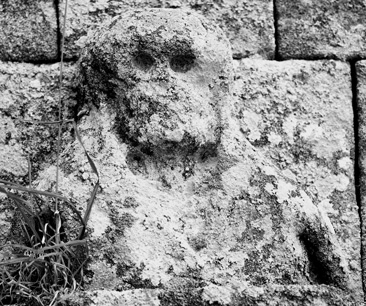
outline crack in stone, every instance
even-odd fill
[[[276,1],[278,0],[273,0],[273,12],[274,26],[274,30],[275,48],[274,59],[276,60],[280,60],[279,49],[279,34],[278,23],[278,19],[279,15],[277,9],[277,5]]]
[[[361,208],[362,204],[361,202],[360,179],[361,172],[360,169],[360,156],[359,125],[358,102],[358,94],[357,89],[358,81],[357,77],[356,64],[357,60],[352,60],[349,62],[351,71],[352,95],[352,102],[354,118],[354,134],[355,144],[354,151],[355,149],[354,158],[354,171],[355,185],[356,201],[358,206],[358,210],[360,219],[361,245],[361,264],[362,274],[363,290],[366,296],[366,282],[364,274],[365,267],[363,263],[364,254],[363,249],[363,237],[365,233],[363,233],[363,225],[364,221],[362,217],[362,212]]]
[[[61,32],[61,28],[60,23],[61,25],[60,18],[60,0],[54,0],[54,5],[56,17],[57,29],[57,62],[59,62],[61,58],[61,39],[62,35]]]

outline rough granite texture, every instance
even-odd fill
[[[359,180],[360,188],[360,192],[361,202],[360,213],[363,221],[362,226],[362,255],[363,277],[366,281],[366,273],[364,269],[366,265],[366,239],[365,235],[366,231],[366,61],[360,61],[356,63],[357,83],[357,104],[358,118],[357,116],[358,124],[358,129],[359,143],[358,143],[360,155],[359,158],[360,182]]]
[[[0,62],[0,157],[0,178],[29,187],[28,158],[31,165],[32,180],[36,178],[39,170],[55,163],[56,142],[57,130],[55,125],[36,123],[47,122],[58,120],[59,72],[59,64],[47,65],[37,65],[21,63],[10,63]],[[61,92],[65,113],[63,118],[70,118],[69,114],[75,100],[75,94],[72,88],[72,80],[74,73],[74,68],[67,64],[64,68],[64,87]],[[5,236],[9,234],[13,224],[12,217],[15,208],[10,206],[1,193],[0,198],[0,244],[4,243]],[[66,123],[63,129],[62,144],[71,142],[72,136],[69,132],[70,126]]]
[[[313,203],[326,212],[335,230],[340,235],[344,249],[353,254],[350,258],[359,258],[360,246],[360,226],[354,186],[354,167],[353,118],[351,85],[349,64],[336,61],[300,61],[268,62],[249,60],[242,60],[239,65],[235,85],[238,98],[236,109],[237,116],[240,120],[241,130],[252,145],[271,159],[283,175],[292,179],[313,198]]]
[[[307,62],[303,61],[275,62],[248,59],[237,63],[233,82],[228,44],[222,33],[210,23],[193,14],[176,15],[177,11],[148,11],[124,14],[130,22],[122,22],[122,17],[102,26],[99,31],[89,36],[80,64],[81,105],[84,115],[79,121],[79,129],[85,146],[97,165],[102,185],[89,222],[91,261],[85,287],[91,291],[102,287],[111,292],[95,294],[103,301],[109,294],[111,306],[115,296],[133,295],[136,289],[157,289],[160,305],[208,305],[215,302],[221,305],[360,305],[363,299],[360,263],[360,225],[355,198],[353,175],[352,101],[349,64],[334,61]],[[68,143],[63,153],[60,188],[63,194],[75,198],[83,211],[96,179],[77,141]],[[37,188],[47,190],[52,187],[55,167],[51,166],[38,173]],[[96,298],[94,305],[105,305]]]
[[[5,61],[24,61],[37,62],[52,60],[56,60],[58,56],[57,35],[57,25],[56,10],[53,0],[33,0],[29,1],[21,0],[2,0],[0,3],[0,60]]]
[[[340,1],[326,0],[311,1],[297,0],[275,0],[276,5],[278,22],[278,47],[280,59],[296,59],[333,58],[342,59],[361,58],[366,56],[366,2],[349,0]]]
[[[247,45],[241,56],[237,55],[231,30],[218,22],[220,6],[233,8],[238,2],[223,1],[220,5],[196,2],[190,6],[204,13],[212,22],[205,20],[200,13],[185,13],[178,10],[125,12],[126,1],[93,1],[79,2],[69,7],[71,28],[68,34],[69,46],[79,39],[76,47],[69,47],[68,56],[77,56],[80,47],[85,47],[80,63],[66,65],[62,100],[66,107],[64,117],[69,118],[78,113],[78,125],[84,144],[97,166],[101,185],[88,227],[91,260],[85,278],[86,293],[60,296],[71,305],[256,305],[348,305],[362,305],[360,221],[355,197],[353,160],[354,152],[353,117],[350,65],[337,61],[295,61],[275,62],[257,59],[246,59],[232,63],[229,41],[211,20],[224,28],[234,46],[234,56],[239,57],[258,52],[264,57],[257,44]],[[55,128],[51,125],[32,125],[21,120],[57,120],[58,65],[41,65],[0,63],[0,177],[27,184],[28,152],[33,166],[33,186],[42,190],[55,190]],[[73,139],[68,125],[62,135],[60,192],[79,203],[76,208],[84,212],[96,179],[79,142]],[[14,210],[0,194],[0,242],[14,234]],[[357,65],[361,149],[365,146],[363,138],[362,104],[366,79],[366,65],[362,62]],[[137,2],[142,6],[188,7],[185,1]],[[86,37],[79,34],[102,20],[110,21]],[[111,20],[115,13],[122,13],[122,18]],[[363,173],[363,160],[361,155],[360,164]]]
[[[207,306],[213,305],[228,306],[252,306],[256,305],[261,306],[280,306],[284,305],[293,306],[327,306],[331,305],[350,306],[362,306],[363,302],[356,302],[349,294],[345,295],[340,289],[328,287],[324,285],[312,286],[296,286],[292,285],[286,286],[276,285],[272,285],[265,287],[249,287],[242,285],[235,288],[224,287],[211,284],[202,288],[174,286],[169,290],[153,289],[137,289],[124,291],[102,290],[88,291],[79,294],[75,294],[71,297],[65,297],[70,306],[117,306],[121,305],[128,306],[180,306],[184,305]]]
[[[94,1],[86,0],[70,0],[69,3],[65,41],[65,52],[66,58],[74,58],[79,56],[80,50],[84,43],[87,32],[97,26],[103,21],[107,21],[113,17],[118,15],[127,9],[136,8],[142,9],[149,8],[180,8],[198,12],[209,19],[213,21],[224,30],[232,45],[233,54],[235,58],[250,57],[258,57],[266,59],[273,59],[275,47],[274,38],[273,3],[270,0],[258,0],[254,1],[248,0],[202,1],[196,0],[175,0],[171,1],[159,0],[122,0],[118,1],[106,0],[98,0]],[[60,8],[60,13],[63,17],[64,5],[64,1],[61,1]]]
[[[0,161],[0,175],[20,178],[26,176],[28,172],[27,158],[28,153],[33,169],[37,172],[48,156],[55,152],[56,134],[55,125],[47,124],[36,124],[40,122],[49,122],[58,120],[59,84],[59,63],[48,65],[37,65],[21,63],[12,63],[0,62],[0,93],[1,97],[0,110],[0,149],[2,157]],[[74,75],[74,68],[65,63],[63,78],[63,87],[61,95],[64,112],[63,116],[70,117],[69,111],[72,107],[71,103],[76,104],[72,86],[72,79]]]
[[[240,123],[240,128],[251,145],[270,159],[281,173],[292,180],[312,197],[312,202],[327,213],[335,230],[342,238],[343,248],[352,254],[350,258],[359,256],[359,242],[360,236],[358,210],[355,196],[353,159],[354,158],[352,95],[349,64],[336,61],[303,61],[267,62],[259,60],[242,60],[238,66],[234,95],[238,97],[235,110]],[[283,185],[282,193],[286,190]]]

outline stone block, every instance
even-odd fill
[[[347,59],[363,57],[366,55],[366,44],[365,40],[366,24],[366,3],[363,1],[333,1],[329,0],[313,1],[291,0],[276,0],[276,4],[278,23],[278,46],[280,59],[320,59],[328,58]]]
[[[353,282],[358,288],[355,292],[361,292],[360,267],[360,223],[355,194],[354,167],[354,143],[352,97],[350,70],[349,64],[336,61],[296,61],[272,62],[246,59],[240,62],[237,72],[234,93],[238,98],[235,109],[236,116],[240,123],[240,128],[246,138],[258,152],[263,153],[283,175],[289,178],[310,195],[314,204],[327,215],[339,239],[350,266],[353,266]],[[288,193],[282,185],[282,192]]]
[[[353,163],[354,145],[351,79],[349,64],[336,61],[292,61],[278,62],[248,59],[232,62],[229,44],[222,31],[200,15],[168,10],[151,11],[147,9],[141,12],[124,12],[123,17],[107,24],[88,37],[78,66],[66,69],[65,86],[62,96],[71,113],[78,106],[78,129],[85,147],[99,172],[100,186],[88,223],[90,262],[84,279],[86,292],[69,305],[82,305],[88,301],[97,305],[116,305],[120,300],[129,305],[211,305],[361,305],[363,298],[361,277],[360,224],[356,200]],[[0,125],[0,144],[6,147],[18,142],[25,151],[24,141],[11,138],[12,133],[22,135],[27,129],[17,122],[19,117],[34,120],[55,120],[57,112],[57,67],[4,64],[0,76],[3,80],[1,114],[7,124]],[[84,214],[97,178],[79,142],[66,130],[63,134],[59,190],[64,196],[72,198],[76,208]],[[34,186],[42,190],[52,190],[56,171],[51,152],[39,170]],[[53,131],[35,137],[33,148],[52,148]],[[68,226],[72,227],[73,219],[67,218]],[[60,211],[67,207],[60,203]]]
[[[32,1],[14,0],[5,0],[0,2],[0,60],[5,61],[15,61],[36,62],[55,61],[58,57],[58,48],[57,35],[58,28],[57,24],[56,9],[52,0],[36,0]]]
[[[236,58],[249,57],[258,57],[268,59],[274,58],[274,51],[275,47],[274,38],[273,3],[268,0],[245,1],[233,0],[227,0],[218,2],[193,0],[170,1],[154,0],[135,1],[125,0],[116,1],[106,0],[99,0],[95,1],[85,0],[70,0],[67,21],[65,39],[65,52],[66,58],[77,58],[85,40],[85,36],[88,31],[100,25],[101,22],[106,21],[119,14],[127,9],[136,8],[142,9],[149,8],[181,8],[198,12],[219,25],[228,37],[232,45],[233,56]],[[64,4],[61,0],[60,13],[63,17]]]
[[[202,304],[263,305],[270,300],[275,305],[359,305],[363,299],[361,275],[360,240],[360,223],[355,194],[353,161],[354,145],[350,65],[336,61],[307,62],[303,61],[276,62],[248,59],[240,61],[233,70],[228,42],[219,29],[199,15],[167,10],[127,12],[89,36],[79,64],[78,81],[81,91],[79,103],[84,114],[77,123],[86,149],[98,167],[101,187],[88,222],[92,276],[86,280],[85,288],[91,291],[104,287],[111,295],[129,296],[135,289],[162,290],[158,296],[162,305]],[[74,140],[62,154],[66,170],[60,172],[60,191],[66,196],[73,196],[80,204],[80,210],[84,212],[96,178],[79,143]],[[54,168],[41,170],[37,183],[40,188],[51,189]]]
[[[356,63],[357,81],[357,110],[358,132],[358,149],[359,159],[358,164],[360,172],[359,171],[360,178],[359,182],[361,205],[360,210],[360,214],[363,222],[362,223],[363,226],[362,231],[363,235],[362,240],[363,267],[366,266],[366,222],[366,154],[366,61],[360,61]],[[366,271],[363,271],[363,279],[366,280]]]
[[[134,305],[149,306],[170,306],[193,305],[214,305],[237,306],[245,305],[258,306],[272,305],[295,306],[321,306],[325,305],[330,306],[361,306],[362,304],[354,301],[351,295],[343,293],[340,289],[332,288],[325,286],[269,286],[265,288],[249,288],[245,284],[241,284],[234,289],[213,285],[209,285],[199,289],[192,287],[185,290],[181,287],[176,287],[172,286],[171,290],[153,289],[136,289],[123,291],[103,290],[88,291],[70,296],[66,298],[69,306],[81,306],[90,303],[94,306],[119,306],[123,301],[123,305],[134,306]]]
[[[354,283],[360,285],[360,223],[355,193],[354,168],[354,142],[352,96],[349,64],[336,61],[296,61],[274,62],[247,59],[240,62],[236,75],[235,94],[238,98],[235,109],[236,116],[240,123],[240,128],[246,138],[258,152],[262,152],[284,176],[288,177],[310,195],[315,205],[328,215],[334,229],[347,256],[349,264],[354,267]]]

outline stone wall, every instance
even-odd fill
[[[194,0],[118,0],[68,0],[64,53],[65,64],[63,87],[58,89],[59,66],[65,1],[40,0],[34,1],[6,1],[0,2],[0,178],[28,185],[31,170],[32,186],[44,190],[54,190],[57,130],[55,126],[35,123],[57,120],[59,95],[62,99],[64,118],[77,118],[85,146],[95,161],[101,176],[101,189],[89,223],[91,256],[90,277],[86,282],[86,293],[72,302],[77,306],[82,300],[97,305],[362,305],[366,279],[366,155],[366,44],[366,1],[241,0],[206,1]],[[234,76],[231,92],[228,131],[223,133],[218,153],[196,164],[193,157],[176,161],[176,169],[168,172],[155,169],[151,161],[132,151],[113,132],[114,114],[104,109],[80,109],[76,78],[81,51],[88,42],[87,34],[131,8],[169,8],[194,12],[220,27],[230,41],[234,63]],[[83,211],[96,179],[80,146],[72,134],[72,126],[65,124],[62,135],[61,172],[60,192],[82,204],[77,208]],[[16,213],[0,193],[0,238],[3,243],[13,231]],[[184,169],[184,180],[177,174],[181,165]],[[301,223],[311,226],[302,230]],[[313,247],[313,238],[320,243]]]

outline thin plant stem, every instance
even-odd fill
[[[60,120],[54,121],[45,121],[29,120],[18,120],[21,122],[34,124],[51,125],[57,124],[70,123],[74,121],[73,119],[67,119],[69,120],[65,120],[59,121]]]
[[[59,187],[59,159],[60,155],[61,139],[61,134],[63,125],[62,116],[63,109],[62,100],[62,91],[63,69],[64,47],[65,38],[65,34],[66,24],[67,14],[68,0],[65,0],[65,7],[63,25],[63,30],[62,34],[61,47],[60,49],[61,53],[60,65],[59,88],[59,98],[58,105],[59,109],[58,120],[60,122],[58,125],[58,130],[57,149],[56,172],[56,193],[58,193]],[[55,213],[58,213],[58,200],[56,197],[55,208]]]
[[[63,30],[62,34],[61,47],[60,49],[61,53],[60,66],[59,89],[59,97],[58,106],[59,108],[58,119],[61,123],[58,124],[58,136],[57,143],[56,178],[56,194],[59,190],[59,175],[60,161],[59,163],[60,156],[61,138],[61,134],[63,126],[62,115],[63,111],[62,94],[63,68],[64,46],[65,38],[65,34],[67,14],[68,0],[65,0],[65,7],[63,25]],[[56,238],[55,236],[56,243],[60,243],[60,235],[59,231],[61,226],[61,222],[60,215],[58,208],[58,200],[56,197],[55,206],[55,212],[54,212],[56,224]]]
[[[28,175],[29,185],[29,189],[33,188],[32,187],[32,168],[31,163],[30,154],[29,152],[27,157],[28,169]],[[33,197],[31,193],[30,196],[30,203],[33,203]]]

